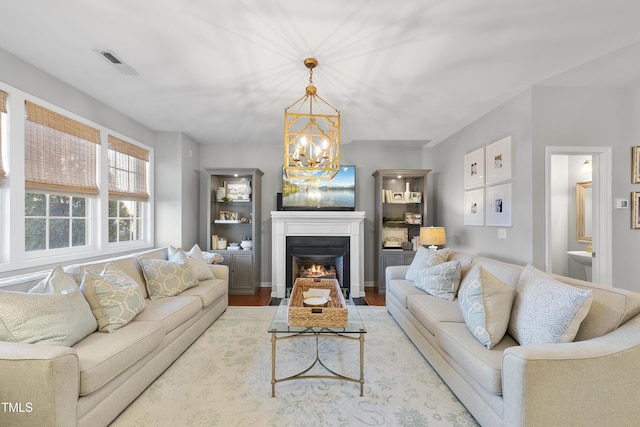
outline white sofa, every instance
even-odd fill
[[[427,360],[481,425],[489,427],[500,426],[634,426],[640,424],[640,377],[637,373],[640,366],[640,294],[555,275],[555,280],[583,289],[591,289],[593,297],[590,309],[581,324],[574,342],[538,345],[520,345],[507,333],[496,346],[489,350],[471,334],[465,323],[458,298],[451,301],[429,295],[404,278],[409,266],[393,266],[386,269],[386,304],[389,312]],[[466,255],[450,251],[448,260],[461,260],[462,278],[476,265],[481,265],[507,285],[516,289],[523,267],[483,257]]]
[[[10,403],[0,410],[0,424],[16,426],[106,426],[189,347],[228,307],[228,267],[221,265],[209,265],[215,278],[206,280],[176,296],[149,300],[145,278],[137,258],[167,259],[168,249],[164,248],[126,256],[109,261],[136,281],[145,297],[146,307],[131,322],[113,332],[93,332],[71,347],[36,343],[32,344],[0,341],[0,402]],[[85,270],[100,272],[105,267],[107,260],[64,268],[79,284]],[[29,277],[28,280],[6,280],[1,290],[20,291],[28,290],[42,278]]]

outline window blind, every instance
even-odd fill
[[[142,201],[146,202],[149,198],[147,183],[147,167],[149,160],[149,152],[142,148],[110,135],[108,136],[109,152],[109,199]]]
[[[6,173],[3,168],[2,151],[2,122],[0,119],[0,179],[6,177]],[[8,94],[4,91],[0,91],[0,114],[7,113],[6,102]]]
[[[26,100],[25,104],[27,116],[25,123],[25,186],[27,190],[76,195],[98,195],[98,189],[96,180],[97,154],[96,144],[100,145],[100,132],[96,129]]]

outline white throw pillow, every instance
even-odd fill
[[[417,250],[415,255],[405,274],[405,279],[414,282],[418,280],[419,276],[426,268],[447,261],[448,249],[446,252],[436,251],[420,246]]]
[[[97,329],[97,324],[89,305],[83,296],[74,280],[59,267],[55,267],[46,278],[28,292],[0,291],[0,340],[11,342],[48,344],[70,347]]]
[[[80,289],[87,300],[98,323],[99,332],[113,332],[129,323],[139,313],[146,307],[145,300],[139,285],[129,276],[115,267],[113,263],[108,263],[101,274],[86,270]]]
[[[581,289],[558,282],[528,264],[522,271],[517,288],[508,330],[510,335],[522,345],[533,344],[547,344],[572,342],[577,334],[580,325],[588,313],[592,300],[592,290]]]
[[[195,274],[198,281],[203,281],[216,278],[215,277],[204,258],[199,246],[196,243],[188,253],[186,253],[187,261],[194,274]],[[169,245],[169,260],[173,259],[177,252],[182,251],[182,248],[175,248]]]
[[[461,272],[459,259],[454,261],[444,262],[426,268],[420,271],[418,279],[414,282],[414,286],[436,297],[448,300],[454,300],[456,295],[457,290],[460,283]]]
[[[458,296],[463,316],[467,327],[477,340],[489,349],[495,346],[504,336],[508,328],[515,290],[503,282],[481,266],[478,265],[468,272],[461,284]]]
[[[188,264],[184,252],[180,250],[169,260],[164,260],[149,258],[138,258],[142,267],[150,299],[155,299],[177,295],[185,290],[198,285],[197,279]]]

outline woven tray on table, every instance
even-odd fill
[[[288,313],[288,326],[309,327],[340,328],[346,328],[348,323],[348,310],[338,281],[334,279],[317,279],[299,278],[295,281],[289,302]],[[329,300],[326,307],[316,307],[304,306],[303,299],[304,301],[303,293],[313,288],[314,289],[330,289]]]

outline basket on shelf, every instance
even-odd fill
[[[288,326],[305,327],[346,328],[348,321],[348,311],[344,297],[337,279],[326,279],[296,278],[289,302],[288,313]],[[303,293],[310,289],[329,289],[329,300],[326,307],[313,307],[305,306]]]

